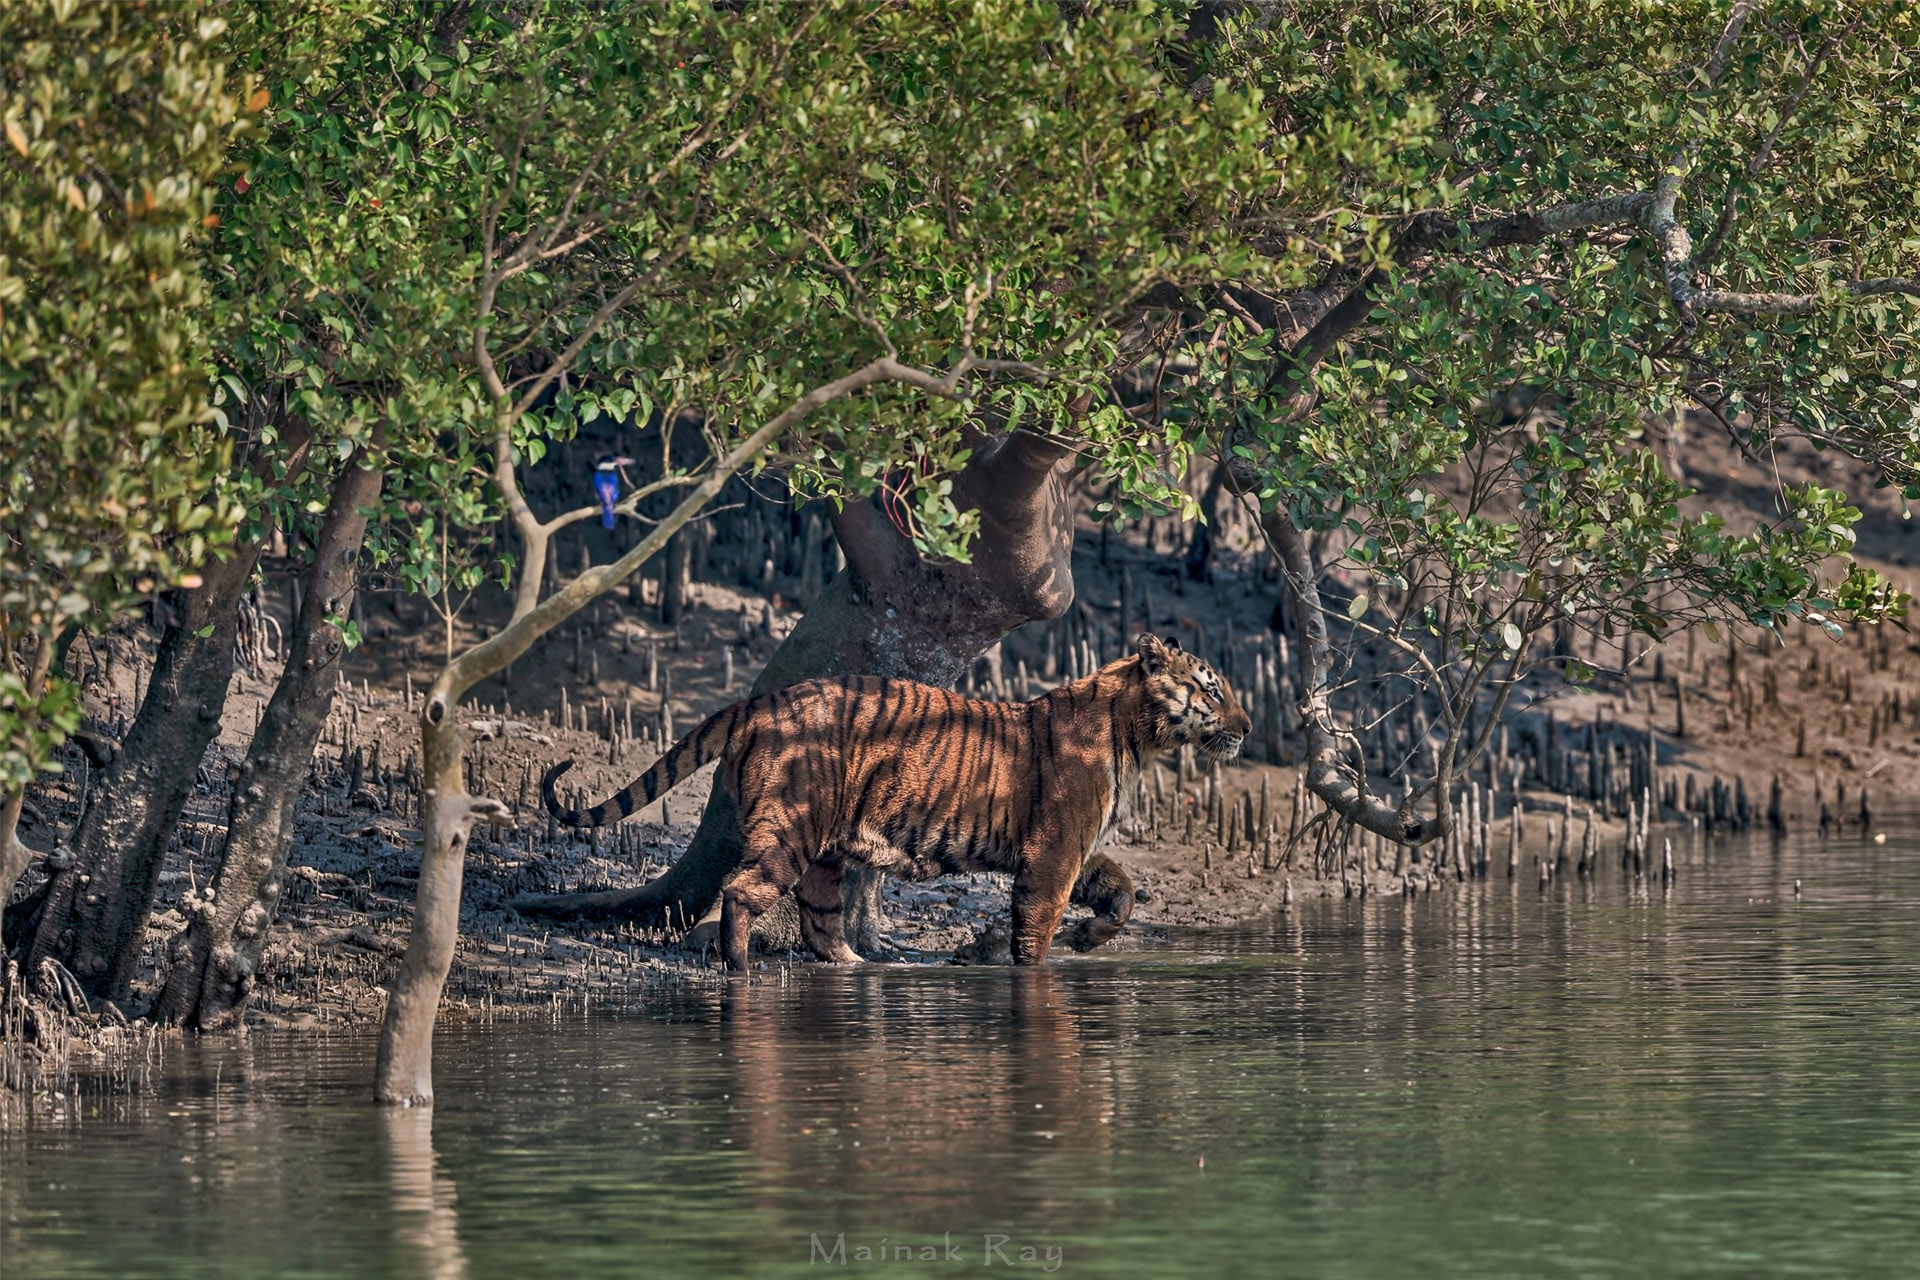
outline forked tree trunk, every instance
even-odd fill
[[[466,651],[442,669],[425,695],[420,718],[422,741],[422,847],[413,920],[407,948],[392,984],[377,1053],[374,1088],[376,1101],[391,1105],[420,1106],[432,1104],[432,1027],[457,945],[465,853],[475,821],[500,822],[511,819],[511,809],[499,800],[465,792],[464,742],[455,712],[461,699],[480,681],[505,669],[539,638],[616,585],[663,548],[665,540],[713,498],[733,471],[764,448],[774,433],[763,427],[631,550],[611,564],[587,570],[487,640]]]
[[[385,474],[367,466],[364,449],[350,461],[336,481],[302,585],[302,606],[291,635],[285,667],[241,766],[230,803],[227,842],[209,897],[185,903],[189,926],[169,943],[169,971],[155,1011],[156,1020],[210,1031],[236,1024],[242,1017],[280,899],[298,799],[333,700],[344,636],[331,619],[345,617],[352,604],[369,509],[378,499]]]
[[[507,668],[541,636],[614,587],[663,549],[666,540],[686,526],[741,468],[762,455],[785,431],[819,407],[879,383],[904,381],[950,395],[958,374],[943,382],[886,357],[808,391],[732,448],[639,543],[611,564],[588,569],[529,611],[517,613],[505,628],[442,668],[428,692],[422,708],[423,842],[412,931],[391,991],[377,1051],[374,1087],[376,1101],[391,1105],[431,1105],[433,1023],[457,943],[466,844],[474,821],[507,819],[512,811],[497,799],[469,796],[464,789],[462,740],[455,713],[460,699],[480,681]],[[496,440],[497,473],[520,530],[543,529],[518,491],[507,441],[512,418],[501,420]],[[523,571],[537,573],[537,561],[529,561]],[[538,581],[522,598],[538,595]]]
[[[56,871],[47,888],[45,905],[27,949],[26,974],[39,975],[43,959],[55,959],[67,968],[91,996],[124,1002],[139,956],[165,853],[194,785],[204,752],[217,735],[232,674],[239,606],[263,548],[258,541],[234,546],[228,558],[204,565],[198,587],[171,592],[173,616],[161,643],[145,697],[117,754],[105,770],[69,842],[72,863]],[[255,404],[277,420],[286,477],[299,474],[313,435],[310,422],[264,399]],[[255,457],[255,473],[264,474],[266,458]]]
[[[872,503],[848,504],[834,522],[848,565],[833,579],[757,677],[753,692],[777,689],[804,679],[841,674],[888,675],[940,686],[952,685],[982,652],[1024,624],[1061,616],[1073,602],[1073,515],[1064,480],[1067,448],[1036,436],[1017,434],[982,449],[955,480],[955,504],[980,511],[981,527],[968,564],[933,565],[921,559]],[[738,863],[741,847],[736,800],[724,786],[716,786],[694,839],[674,867],[644,886],[620,891],[522,898],[514,906],[536,914],[630,920],[652,927],[685,927],[699,920],[717,898],[722,882]],[[860,918],[871,920],[878,875],[849,874],[846,881],[856,948],[871,951],[872,939],[857,936]]]
[[[257,542],[203,568],[201,586],[172,593],[173,617],[161,642],[147,694],[112,764],[105,770],[71,839],[72,864],[55,872],[24,971],[37,975],[43,959],[56,959],[72,973],[89,996],[121,1003],[127,997],[166,851],[196,780],[197,768],[218,731],[232,674],[239,605],[261,551]]]

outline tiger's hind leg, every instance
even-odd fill
[[[1090,907],[1095,913],[1090,919],[1079,921],[1061,931],[1056,940],[1079,952],[1092,950],[1117,935],[1130,919],[1135,900],[1133,886],[1123,870],[1109,856],[1097,854],[1088,859],[1072,891],[1072,904]]]
[[[863,958],[846,943],[844,932],[843,865],[839,858],[831,855],[826,859],[815,862],[804,871],[795,887],[801,936],[816,957],[825,962],[840,964],[861,963]]]

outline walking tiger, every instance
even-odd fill
[[[841,883],[846,863],[867,863],[911,880],[960,871],[996,870],[1012,872],[1012,955],[1017,965],[1042,962],[1070,899],[1095,907],[1096,916],[1072,941],[1085,950],[1116,935],[1132,913],[1133,888],[1113,860],[1095,853],[1141,769],[1159,752],[1189,744],[1216,758],[1236,755],[1252,725],[1223,679],[1205,662],[1169,639],[1141,634],[1136,653],[1025,703],[985,702],[914,682],[867,676],[811,680],[729,705],[675,744],[623,791],[583,813],[564,807],[554,786],[573,761],[557,763],[541,779],[544,804],[558,821],[575,827],[600,826],[631,815],[716,758],[738,800],[744,854],[723,888],[722,940],[729,969],[746,971],[751,922],[789,888],[797,894],[802,936],[817,957],[834,963],[860,960],[843,938]]]

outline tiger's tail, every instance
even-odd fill
[[[720,756],[737,726],[747,718],[749,701],[741,701],[721,709],[672,746],[624,790],[584,812],[567,808],[557,796],[555,781],[575,764],[572,759],[562,760],[548,769],[541,778],[541,794],[546,809],[558,822],[575,827],[598,827],[626,818],[664,794],[696,770]]]

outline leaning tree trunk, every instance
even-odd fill
[[[185,903],[189,926],[169,943],[169,970],[154,1014],[158,1021],[212,1030],[235,1025],[242,1017],[280,899],[299,794],[333,701],[344,637],[334,620],[346,616],[351,606],[370,507],[378,500],[385,473],[368,465],[364,448],[343,470],[335,485],[303,583],[302,606],[291,635],[286,664],[236,778],[229,809],[227,842],[209,896]]]
[[[55,959],[66,967],[90,996],[120,1002],[127,996],[166,851],[194,785],[200,760],[218,733],[233,669],[239,600],[247,588],[261,549],[257,542],[203,568],[201,586],[172,593],[174,615],[163,637],[146,696],[112,764],[106,769],[70,841],[72,862],[55,872],[28,955],[26,973],[37,974],[44,959]]]
[[[848,504],[834,522],[847,562],[756,678],[753,692],[777,689],[803,679],[842,674],[877,674],[951,686],[984,650],[1024,624],[1061,616],[1073,602],[1073,515],[1065,480],[1066,447],[1022,432],[980,451],[955,480],[955,505],[979,510],[981,526],[969,564],[935,565],[922,560],[871,503]],[[742,853],[736,800],[723,785],[716,785],[698,830],[683,856],[663,875],[637,889],[519,899],[516,908],[541,914],[626,919],[657,927],[687,927],[704,916]],[[847,885],[854,945],[871,952],[877,874],[859,875],[850,870]]]

